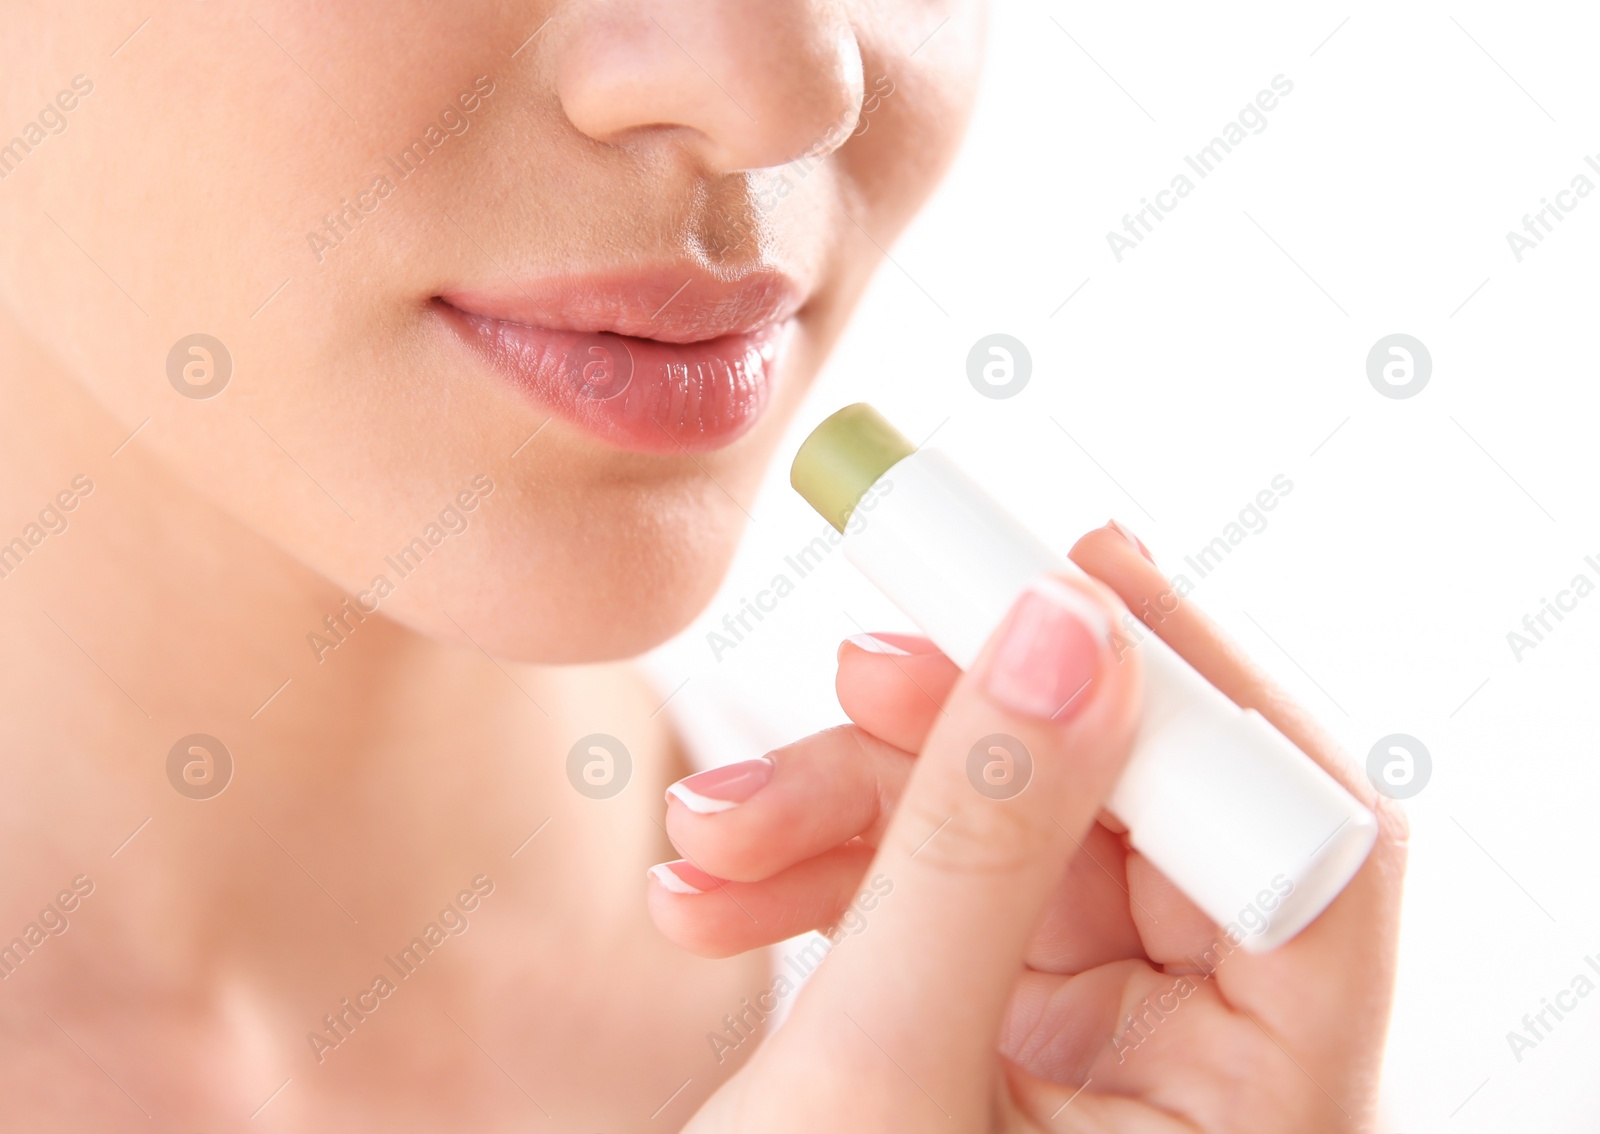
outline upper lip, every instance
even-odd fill
[[[731,278],[720,277],[698,266],[656,268],[644,271],[559,277],[446,290],[438,298],[469,315],[574,333],[609,333],[680,344],[700,342],[728,335],[749,333],[792,316],[804,302],[801,288],[791,277],[776,271],[750,271]]]

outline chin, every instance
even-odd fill
[[[711,601],[736,549],[745,517],[727,496],[704,479],[669,490],[620,486],[571,512],[530,514],[496,524],[428,579],[387,605],[383,613],[418,633],[480,647],[499,659],[546,665],[600,663],[637,657],[682,631]]]

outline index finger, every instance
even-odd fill
[[[1184,599],[1176,586],[1119,531],[1109,526],[1086,533],[1074,546],[1069,556],[1077,565],[1112,589],[1142,623],[1168,644],[1203,677],[1241,707],[1256,710],[1368,808],[1377,809],[1381,798],[1341,753],[1336,743],[1316,719],[1282,690],[1198,607]]]
[[[1148,953],[1155,962],[1175,967],[1192,965],[1195,957],[1208,956],[1201,969],[1216,977],[1227,1000],[1256,1014],[1263,1024],[1302,1050],[1318,1047],[1317,1034],[1337,1018],[1342,1026],[1368,1028],[1381,1035],[1393,982],[1407,826],[1403,815],[1389,799],[1378,794],[1342,754],[1330,735],[1192,603],[1181,597],[1160,570],[1117,530],[1103,527],[1086,535],[1072,548],[1071,559],[1114,591],[1132,611],[1145,613],[1144,622],[1205,678],[1242,707],[1253,708],[1374,812],[1380,828],[1372,852],[1342,893],[1319,918],[1279,950],[1254,956],[1233,950],[1217,928],[1140,855],[1129,855],[1129,885],[1142,904],[1154,910],[1159,924],[1140,924]]]

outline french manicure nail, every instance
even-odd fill
[[[722,884],[718,879],[695,867],[686,860],[677,860],[652,866],[646,873],[670,892],[683,895],[700,895],[718,887]]]
[[[696,773],[671,785],[667,790],[668,798],[676,798],[695,814],[712,814],[727,811],[746,801],[770,781],[775,767],[774,761],[764,756]]]
[[[1093,698],[1092,686],[1109,654],[1111,624],[1104,611],[1083,594],[1057,579],[1046,577],[1035,582],[1018,598],[996,635],[982,680],[991,697],[1014,711],[1027,716],[1063,722],[1072,718]]]
[[[1115,519],[1110,519],[1106,526],[1120,535],[1128,542],[1149,562],[1154,563],[1153,555],[1139,537]]]
[[[845,641],[869,653],[898,656],[909,656],[911,652],[883,638],[871,634],[863,633],[849,636]]]

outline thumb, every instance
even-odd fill
[[[803,1016],[848,1012],[850,1021],[922,1088],[922,1094],[952,1115],[989,1105],[998,1031],[1040,913],[1120,774],[1136,730],[1139,689],[1137,651],[1116,651],[1112,630],[1124,608],[1108,590],[1085,576],[1042,578],[1021,595],[968,674],[961,677],[934,726],[869,873],[881,898],[857,935],[848,937],[797,1007],[793,1023],[805,1027]]]

